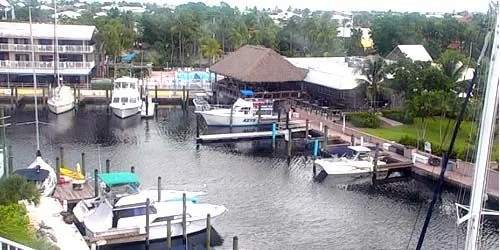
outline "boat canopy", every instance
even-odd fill
[[[131,184],[137,186],[140,184],[139,180],[136,174],[129,172],[115,172],[111,173],[104,173],[98,174],[98,176],[104,184],[105,184],[110,187],[127,184]]]
[[[254,95],[254,92],[251,90],[240,90],[240,92],[242,95],[246,97],[250,97]]]
[[[349,146],[348,148],[357,152],[370,152],[372,151],[368,148],[364,146]]]
[[[44,169],[39,168],[41,167],[35,167],[37,168],[20,169],[16,170],[15,173],[25,178],[29,181],[36,181],[43,182],[49,175],[49,171]]]

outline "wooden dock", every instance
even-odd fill
[[[76,203],[83,199],[89,199],[95,197],[94,189],[92,181],[87,180],[82,186],[81,190],[77,190],[73,189],[73,185],[70,183],[58,184],[55,189],[53,196],[55,198],[61,202],[66,201],[70,204]]]
[[[195,139],[199,143],[204,143],[227,142],[231,142],[249,140],[272,139],[272,131],[261,131],[259,132],[251,132],[235,133],[217,134],[201,135]],[[276,130],[276,137],[284,137],[288,130]],[[305,132],[307,128],[291,128],[292,133]]]

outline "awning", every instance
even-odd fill
[[[251,90],[240,90],[240,92],[243,96],[250,97],[254,95],[254,92]]]

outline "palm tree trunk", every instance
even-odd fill
[[[116,79],[117,77],[117,56],[115,53],[114,58],[114,78],[112,79]]]

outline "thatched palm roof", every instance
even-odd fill
[[[303,81],[307,75],[307,70],[296,67],[280,55],[271,49],[265,48],[260,46],[246,45],[226,57],[217,63],[210,67],[210,71],[244,82],[256,83],[263,82],[282,82]]]

